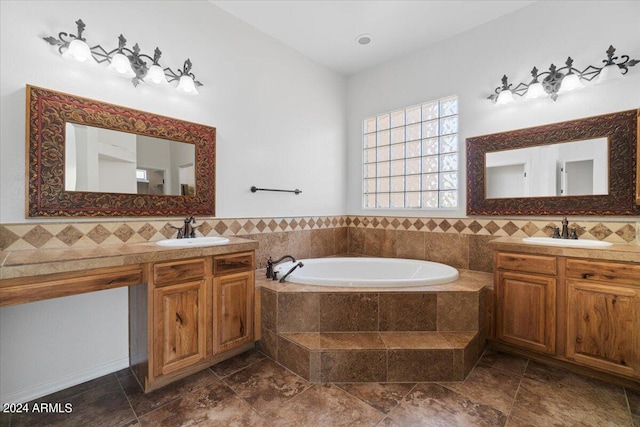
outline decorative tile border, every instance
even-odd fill
[[[237,236],[346,227],[367,228],[492,236],[498,237],[505,236],[523,237],[532,236],[551,236],[553,227],[561,225],[554,221],[501,219],[358,216],[331,216],[325,217],[259,218],[206,219],[198,222],[198,234],[205,235]],[[112,244],[150,242],[175,237],[176,231],[172,226],[180,226],[181,220],[168,220],[146,221],[142,220],[121,222],[73,222],[6,224],[0,225],[0,250],[23,250],[55,248],[81,248]],[[630,243],[636,241],[638,224],[630,222],[609,222],[582,221],[570,223],[571,227],[585,227],[578,235],[584,238],[608,241],[614,243]]]
[[[519,237],[537,237],[552,236],[554,227],[561,227],[560,221],[500,219],[464,218],[387,217],[351,216],[346,219],[349,227],[431,232],[489,236],[502,237],[506,236]],[[631,243],[636,241],[636,223],[630,222],[623,222],[571,221],[569,227],[585,227],[578,231],[578,236],[582,238],[608,241],[612,243]]]

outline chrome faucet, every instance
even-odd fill
[[[187,238],[195,238],[195,230],[200,226],[193,226],[196,222],[195,218],[192,215],[184,220],[184,224],[183,227],[178,227],[170,226],[173,228],[178,230],[177,239]]]
[[[286,259],[290,259],[295,264],[296,260],[293,256],[289,255],[285,255],[277,260],[273,261],[271,257],[270,256],[267,262],[267,266],[266,277],[269,278],[273,280],[277,280],[277,272],[274,271],[274,266]]]

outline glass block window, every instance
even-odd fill
[[[458,96],[448,97],[365,119],[363,124],[363,208],[399,209],[408,208],[456,208],[458,204]]]

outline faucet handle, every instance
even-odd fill
[[[554,227],[554,233],[552,237],[553,238],[561,238],[560,231],[559,227]]]

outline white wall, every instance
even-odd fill
[[[346,134],[346,79],[306,58],[205,1],[74,1],[4,1],[0,2],[0,103],[0,223],[30,222],[24,219],[25,85],[29,84],[217,127],[217,217],[341,215],[345,213]],[[94,376],[126,365],[127,347],[127,297],[125,289],[110,293],[97,293],[0,309],[0,401],[25,400],[56,388],[63,388]],[[163,53],[163,65],[179,68],[188,57],[193,61],[193,71],[204,84],[196,98],[142,85],[135,89],[129,81],[112,76],[102,67],[87,69],[66,61],[42,37],[75,31],[74,22],[81,17],[87,26],[84,35],[91,43],[113,48],[122,32],[131,46],[137,42],[145,53],[159,46]],[[249,193],[252,185],[277,188],[301,188],[303,194]],[[93,317],[107,311],[112,318],[94,322]]]
[[[625,54],[640,60],[640,1],[541,1],[410,56],[364,71],[350,78],[348,84],[348,171],[347,214],[381,214],[380,211],[364,210],[361,206],[362,171],[361,140],[361,123],[366,117],[454,94],[459,96],[460,122],[459,129],[462,171],[460,181],[464,184],[465,138],[636,108],[640,107],[640,67],[635,65],[624,79],[614,83],[560,95],[556,103],[547,98],[495,107],[487,98],[500,83],[503,74],[507,74],[511,82],[527,81],[534,65],[545,71],[551,63],[561,66],[570,55],[578,68],[600,64],[610,43],[617,49],[617,54]],[[465,217],[466,189],[461,187],[459,209],[450,212],[416,211],[387,211],[384,215],[435,215],[439,217]]]
[[[345,210],[345,166],[346,78],[321,66],[205,1],[131,1],[125,2],[1,1],[1,72],[0,171],[0,223],[24,222],[24,138],[25,85],[29,84],[217,127],[217,217],[343,215]],[[193,61],[193,72],[204,84],[197,97],[183,96],[173,92],[143,85],[135,89],[126,79],[112,77],[104,67],[85,68],[63,60],[55,48],[41,39],[45,36],[57,36],[60,31],[75,33],[75,21],[80,18],[87,24],[84,35],[90,42],[112,48],[116,46],[118,34],[123,33],[130,47],[137,41],[144,52],[152,52],[157,45],[163,51],[162,64],[178,69],[188,57]],[[278,188],[300,188],[304,192],[295,198],[288,194],[249,192],[251,185]]]

